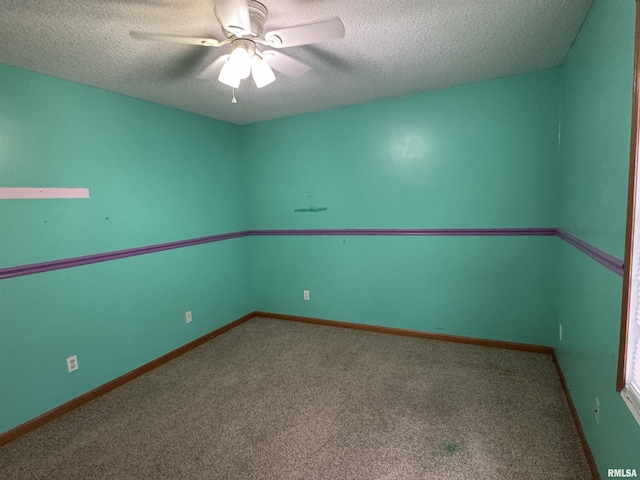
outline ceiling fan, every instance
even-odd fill
[[[261,88],[275,81],[274,69],[294,79],[308,72],[312,67],[277,50],[258,50],[258,45],[279,49],[345,38],[345,30],[342,21],[336,17],[325,20],[270,31],[263,34],[263,30],[268,14],[267,8],[261,3],[255,0],[213,0],[215,14],[227,38],[221,41],[213,38],[205,38],[143,33],[131,31],[130,35],[135,39],[213,47],[230,46],[230,52],[219,57],[198,76],[204,78],[210,77],[219,70],[218,80],[234,89],[239,87],[241,81],[251,75],[257,87]],[[231,101],[235,103],[235,95]]]

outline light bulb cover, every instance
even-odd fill
[[[250,74],[250,61],[249,52],[241,46],[234,49],[229,60],[232,64],[239,78],[242,79],[248,78]]]
[[[246,39],[237,39],[232,42],[231,48],[231,52],[227,60],[221,68],[218,80],[223,83],[234,88],[238,88],[242,79],[248,78],[251,73],[252,59],[255,55],[256,50],[254,41]]]
[[[231,58],[235,61],[243,61],[243,62],[249,59],[249,52],[242,46],[238,46],[233,48],[233,50],[231,54]]]
[[[274,72],[265,60],[257,55],[254,55],[251,59],[251,71],[252,77],[257,88],[261,88],[273,82],[276,78]]]
[[[233,88],[238,88],[240,84],[241,79],[236,70],[233,64],[229,58],[222,67],[218,79],[220,82]]]

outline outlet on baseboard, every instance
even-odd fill
[[[77,355],[72,355],[74,356],[69,357],[66,359],[68,371],[70,373],[78,369],[79,368],[78,363]]]
[[[596,424],[598,424],[599,426],[600,418],[600,403],[598,397],[596,397],[595,400],[595,406],[594,413]]]
[[[310,299],[310,294],[309,290],[304,290],[303,293],[303,297],[305,301],[309,301]]]
[[[559,324],[559,340],[562,341],[563,339],[563,328],[562,324]]]
[[[185,317],[186,323],[191,323],[192,321],[192,313],[191,311],[187,311],[185,314]]]

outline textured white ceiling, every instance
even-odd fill
[[[593,1],[585,0],[262,0],[270,11],[264,31],[339,16],[345,25],[347,37],[341,41],[287,49],[282,51],[314,67],[309,73],[299,79],[290,79],[277,73],[277,81],[259,90],[247,79],[237,92],[238,104],[232,106],[230,89],[214,79],[202,80],[195,77],[220,54],[227,53],[227,49],[136,41],[129,36],[129,31],[224,38],[213,12],[211,0],[0,0],[0,62],[24,68],[238,124],[244,124],[495,78],[556,66],[562,63]]]

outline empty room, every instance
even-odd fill
[[[395,1],[297,0],[0,0],[0,479],[567,479],[633,478],[640,475],[640,280],[640,221],[636,222],[640,73],[640,14],[635,0],[399,0]]]

